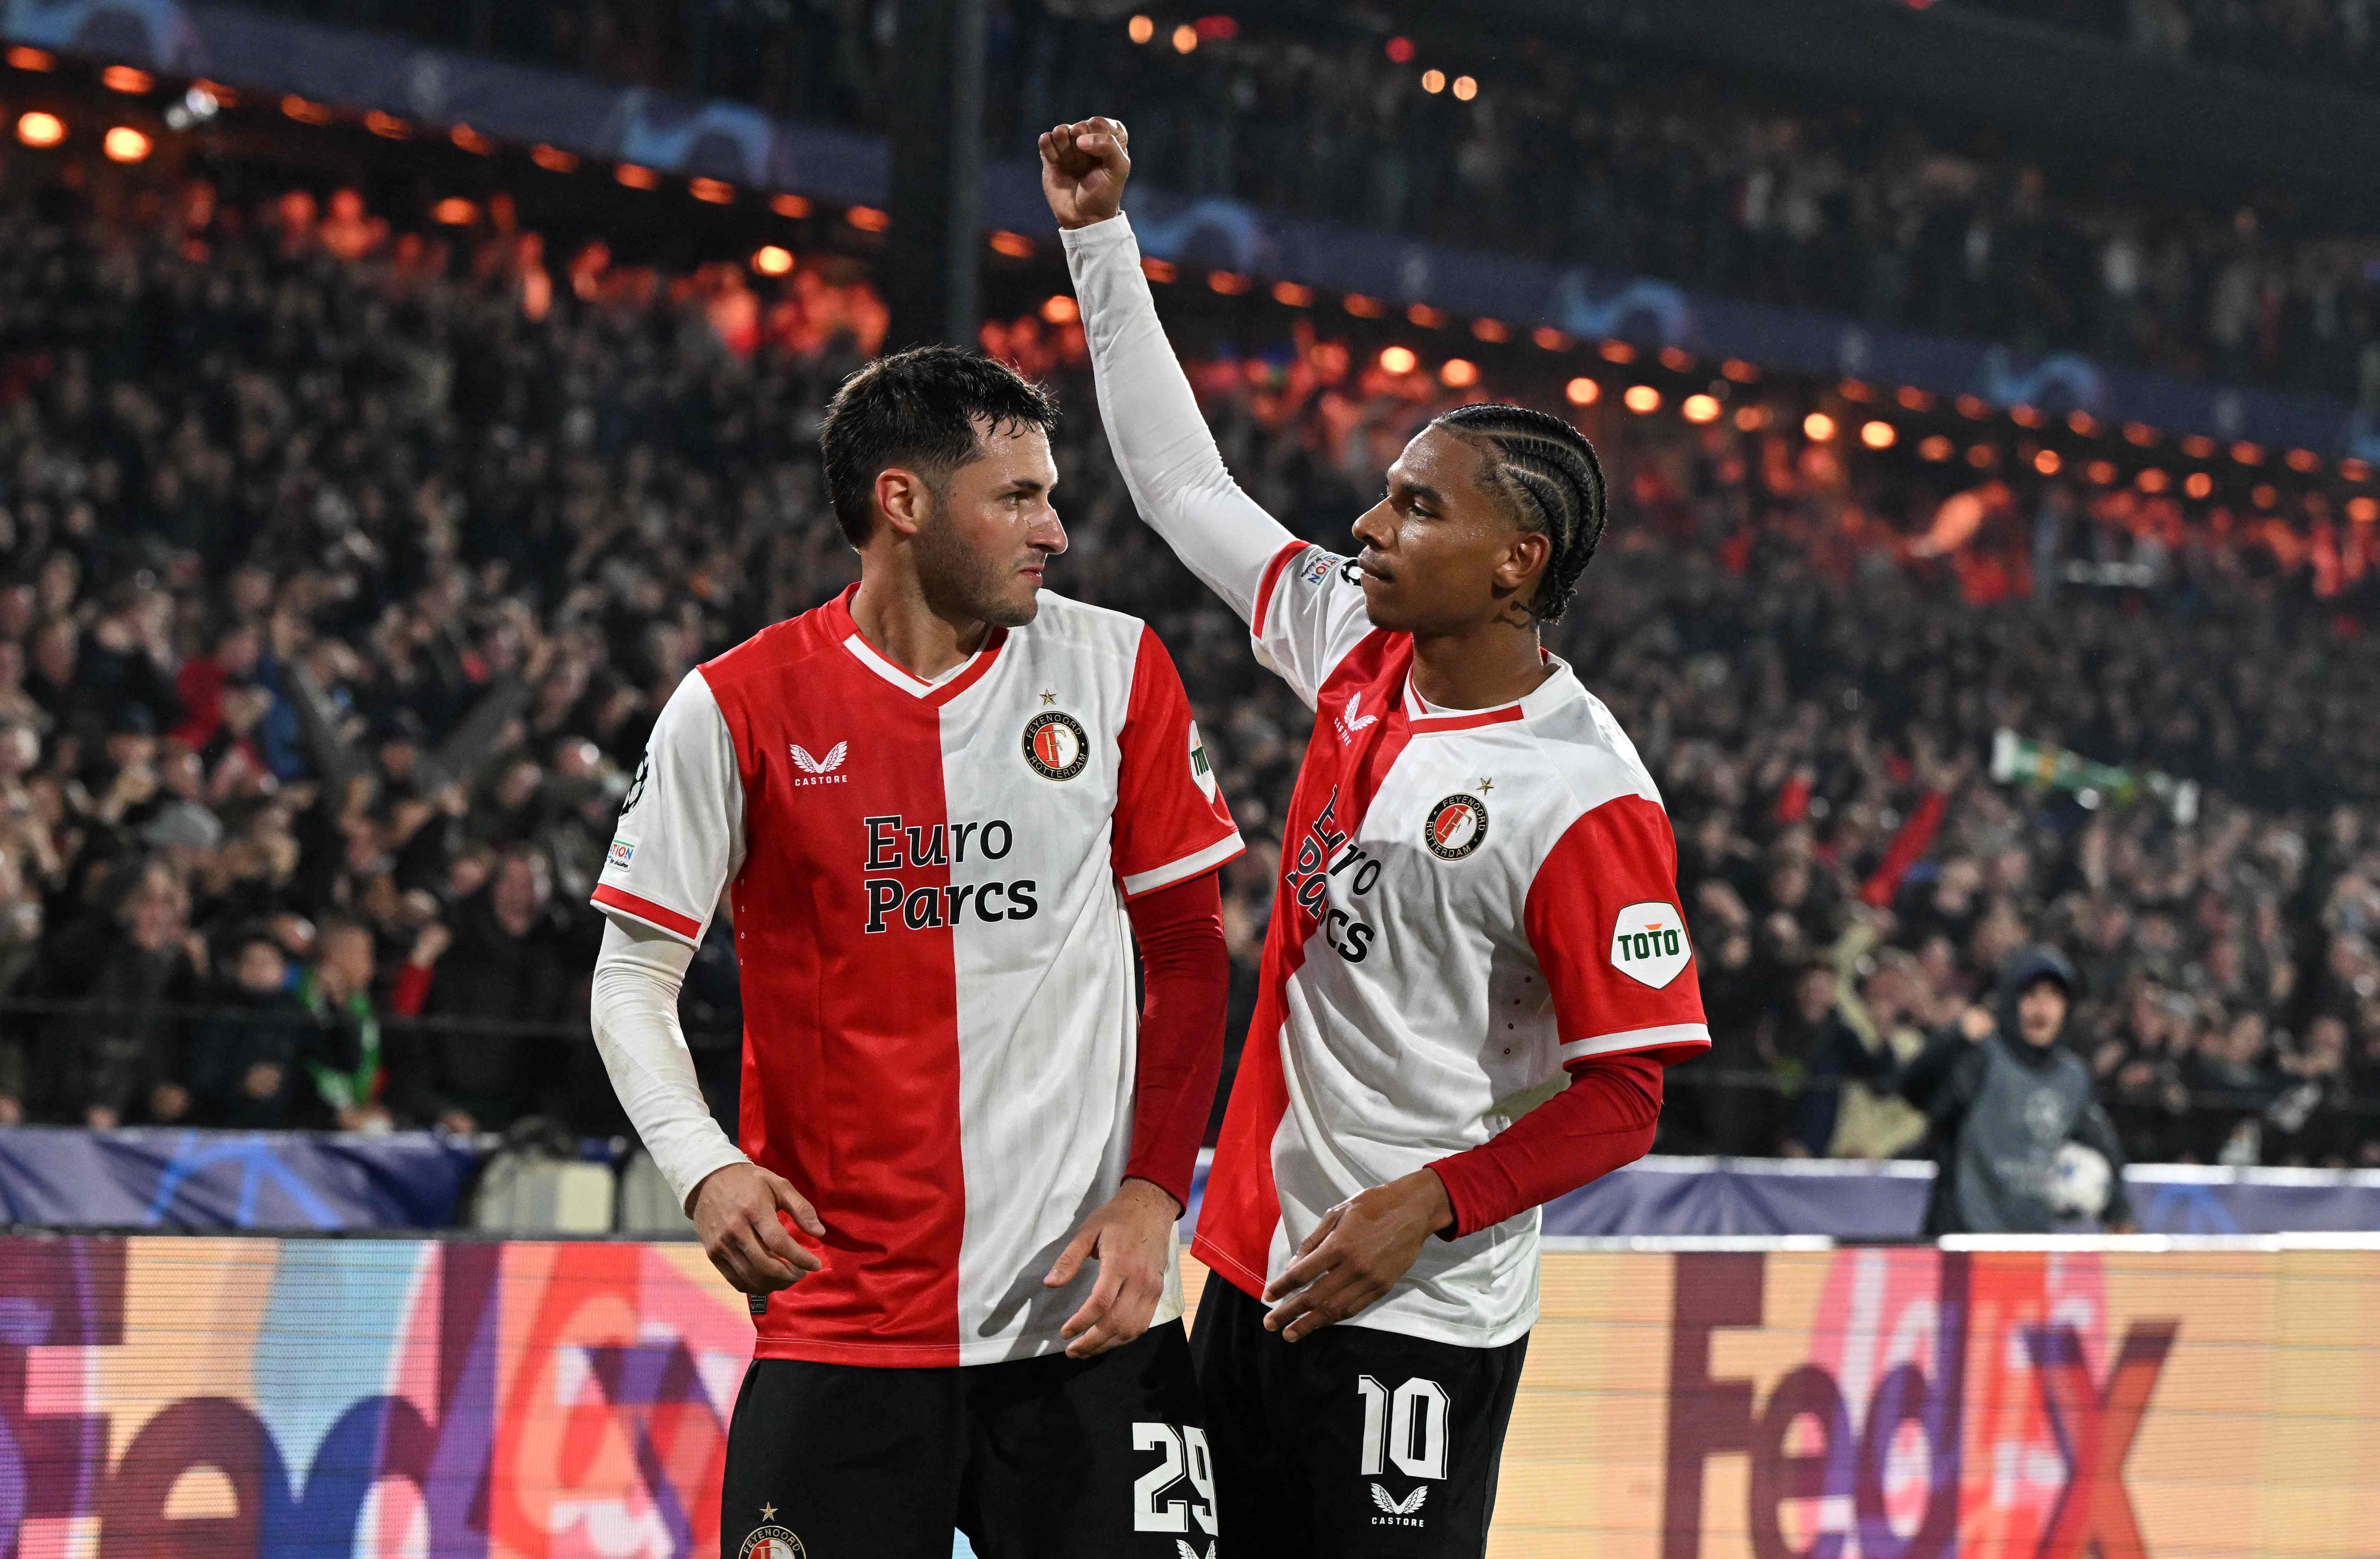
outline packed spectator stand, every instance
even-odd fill
[[[543,249],[496,211],[477,229],[395,231],[351,193],[225,196],[204,181],[132,183],[98,204],[68,175],[0,206],[0,1120],[498,1130],[535,1118],[597,1134],[623,1130],[584,1027],[596,924],[584,900],[659,703],[691,666],[855,576],[817,488],[814,423],[832,386],[881,340],[883,311],[850,261],[814,255],[780,281],[718,267],[677,278]],[[2379,671],[2380,557],[2370,519],[2341,522],[2311,487],[2263,515],[2015,468],[2000,478],[1810,435],[1747,389],[1723,419],[1572,406],[1606,452],[1618,498],[1609,541],[1553,640],[1634,735],[1668,797],[1718,1054],[1678,1075],[1662,1145],[1672,1151],[1888,1155],[1911,1149],[1921,1122],[1852,1077],[1985,998],[2000,961],[2034,938],[2064,946],[2087,985],[2069,1038],[2093,1064],[2136,1158],[2380,1166],[2380,731],[2360,713]],[[1149,618],[1173,649],[1253,850],[1226,874],[1239,1042],[1272,887],[1274,826],[1311,717],[1252,661],[1241,628],[1139,526],[1108,456],[1063,300],[984,336],[1062,393],[1060,506],[1073,538],[1052,586]],[[1233,470],[1296,530],[1338,544],[1405,435],[1459,393],[1302,329],[1258,350],[1202,339],[1193,369]],[[2002,730],[2204,786],[2192,820],[2146,790],[2045,792],[1992,779],[1983,762]],[[689,976],[688,1025],[707,1086],[730,1108],[736,1040],[733,952],[717,934]]]

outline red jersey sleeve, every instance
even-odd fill
[[[1156,634],[1144,625],[1120,748],[1119,780],[1111,845],[1113,868],[1129,900],[1214,869],[1242,852],[1244,845],[1208,760],[1177,670]]]
[[[1656,801],[1629,792],[1591,808],[1569,827],[1540,865],[1525,901],[1524,926],[1552,994],[1563,1062],[1621,1052],[1659,1050],[1664,1060],[1682,1059],[1706,1049],[1710,1043],[1686,924],[1676,901],[1676,853],[1670,820]]]

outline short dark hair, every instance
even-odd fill
[[[1529,610],[1541,622],[1560,620],[1604,533],[1608,510],[1604,475],[1596,450],[1581,431],[1556,416],[1515,405],[1491,403],[1464,405],[1442,415],[1435,421],[1480,446],[1488,460],[1487,475],[1513,510],[1524,529],[1546,533],[1553,545]]]
[[[911,467],[938,488],[978,453],[978,419],[998,429],[1038,429],[1046,435],[1057,426],[1057,405],[1047,391],[1006,364],[978,352],[946,345],[929,345],[882,357],[846,378],[828,406],[820,433],[824,478],[838,523],[852,547],[863,546],[870,532],[875,478],[889,466]]]

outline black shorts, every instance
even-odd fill
[[[944,1369],[880,1368],[758,1359],[749,1366],[731,1420],[722,1497],[722,1559],[951,1559],[953,1529],[965,1532],[980,1559],[1051,1555],[1209,1559],[1216,1517],[1213,1478],[1184,1333],[1179,1321],[1154,1327],[1135,1342],[1084,1361],[1060,1356]]]
[[[1500,1464],[1526,1348],[1526,1337],[1492,1349],[1463,1347],[1340,1323],[1290,1344],[1261,1325],[1268,1308],[1217,1275],[1205,1285],[1193,1337],[1206,1425],[1223,1505],[1232,1518],[1231,1559],[1373,1555],[1476,1556],[1485,1553]]]

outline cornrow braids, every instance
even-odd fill
[[[1600,462],[1590,441],[1568,422],[1552,415],[1512,405],[1489,403],[1463,405],[1435,418],[1435,423],[1482,447],[1489,458],[1488,474],[1513,505],[1522,526],[1548,535],[1553,545],[1530,611],[1540,622],[1559,621],[1602,537],[1607,521],[1607,494]]]

